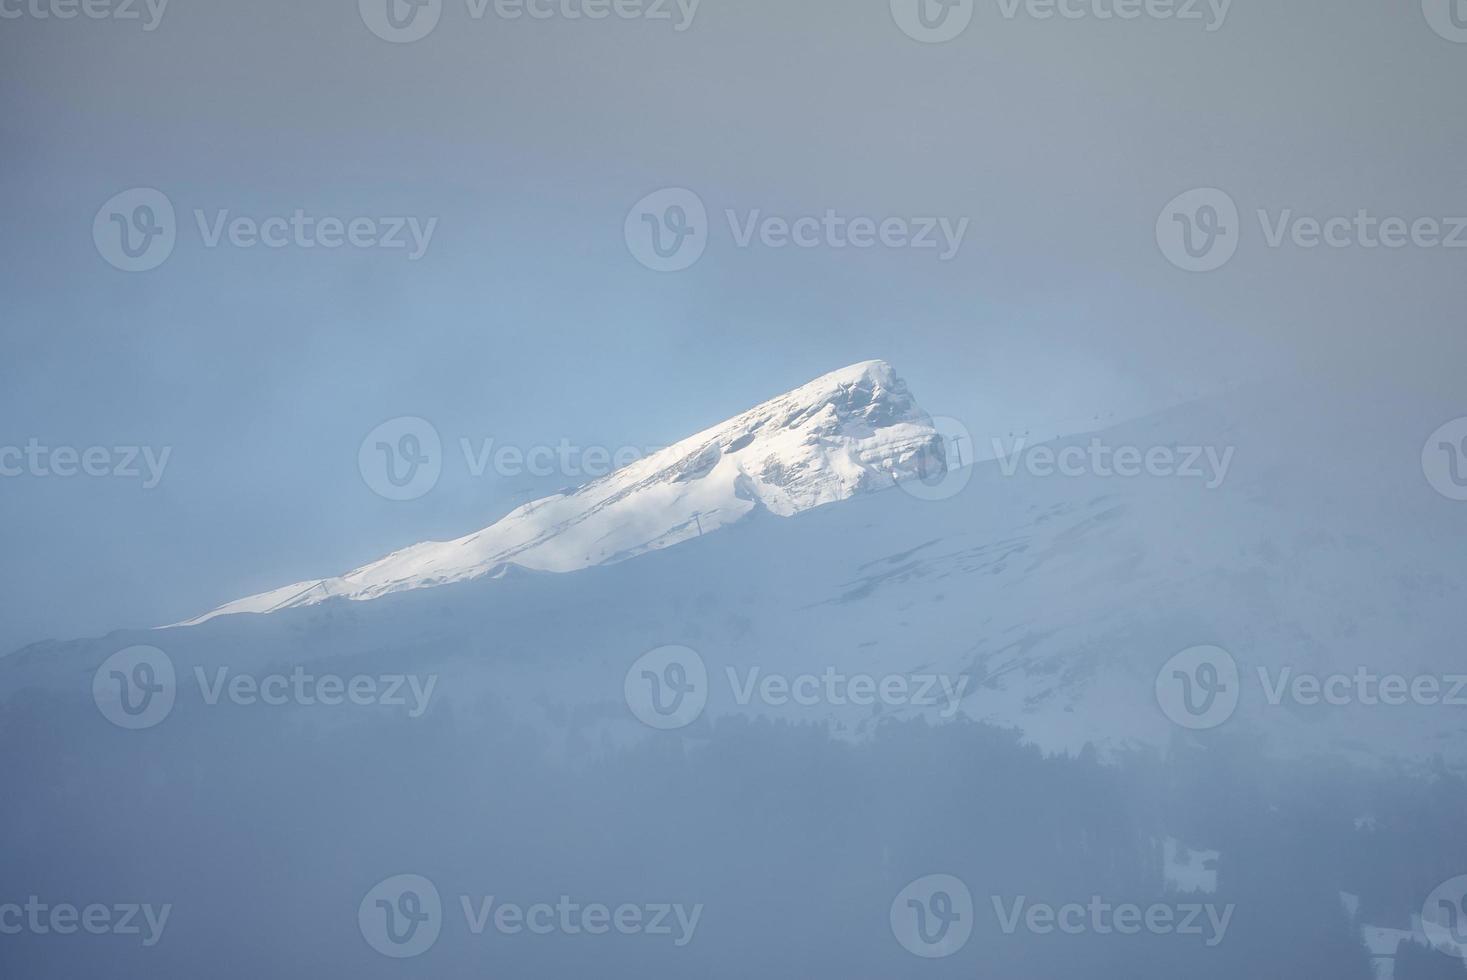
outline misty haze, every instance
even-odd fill
[[[1252,2],[1235,0],[364,0],[329,4],[0,0],[0,339],[0,978],[959,978],[1467,980],[1467,331],[1466,0]]]

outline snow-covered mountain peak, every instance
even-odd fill
[[[262,612],[317,603],[336,596],[364,600],[395,592],[502,574],[514,566],[555,573],[623,560],[672,545],[742,519],[758,508],[783,517],[942,470],[945,463],[941,438],[890,365],[874,359],[836,370],[572,491],[527,503],[487,528],[449,542],[421,542],[338,577],[300,582],[227,604],[182,626],[237,612]]]

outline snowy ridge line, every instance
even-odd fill
[[[474,579],[516,566],[536,571],[563,572],[622,561],[671,546],[741,520],[760,508],[782,518],[939,471],[945,466],[942,438],[888,363],[875,359],[834,371],[583,486],[525,503],[489,527],[447,542],[420,542],[334,578],[303,581],[231,602],[178,626],[194,625],[224,614],[262,613],[320,603],[334,597],[366,600],[397,592]]]

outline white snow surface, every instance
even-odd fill
[[[1218,867],[1221,860],[1221,851],[1190,848],[1173,836],[1164,839],[1164,874],[1167,887],[1176,892],[1187,894],[1214,894],[1217,890]]]
[[[234,601],[181,625],[193,625],[229,613],[260,613],[320,603],[335,596],[364,601],[397,592],[504,574],[512,567],[548,572],[565,572],[616,562],[673,545],[743,519],[759,507],[783,518],[909,479],[940,472],[945,464],[942,439],[889,364],[874,359],[834,371],[575,490],[530,502],[488,527],[453,541],[418,543],[337,577],[304,581]]]

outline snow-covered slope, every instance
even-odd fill
[[[416,544],[337,577],[299,582],[232,602],[183,625],[191,625],[230,613],[263,612],[318,603],[335,596],[364,600],[396,592],[498,575],[512,566],[559,573],[618,561],[661,549],[744,518],[758,507],[783,517],[941,470],[944,462],[942,441],[899,377],[885,361],[872,360],[834,371],[576,490],[530,502],[486,528],[456,540]]]
[[[960,474],[952,494],[877,492],[941,453],[931,425],[884,363],[866,363],[825,377],[576,492],[537,503],[462,541],[419,545],[339,579],[310,582],[226,606],[198,625],[32,648],[0,660],[0,689],[66,688],[78,675],[57,665],[95,666],[129,642],[163,647],[184,674],[197,666],[366,661],[443,676],[442,696],[489,703],[547,738],[594,743],[643,733],[624,701],[623,680],[638,657],[672,643],[696,650],[709,675],[707,717],[756,714],[829,724],[858,738],[889,717],[969,718],[1014,728],[1047,750],[1154,748],[1259,737],[1287,756],[1325,755],[1419,767],[1438,757],[1467,770],[1467,722],[1453,705],[1314,704],[1269,693],[1291,679],[1392,675],[1442,678],[1444,694],[1461,674],[1460,612],[1467,590],[1462,541],[1467,511],[1434,491],[1421,472],[1420,442],[1452,408],[1391,403],[1385,383],[1352,402],[1300,403],[1291,387],[1247,390],[1045,446],[1051,460],[1096,441],[1115,452],[1206,447],[1232,462],[1225,476],[1068,474],[990,460]],[[963,684],[955,706],[865,706],[827,698],[810,706],[735,695],[757,676],[932,676]],[[1205,647],[1223,649],[1239,669],[1237,706],[1212,729],[1182,728],[1159,701],[1158,679],[1179,652]],[[275,609],[276,615],[220,617],[219,612]],[[521,567],[567,574],[503,575],[498,571]]]
[[[1467,722],[1459,705],[1272,703],[1257,673],[1460,675],[1467,590],[1467,508],[1436,493],[1422,473],[1420,443],[1459,402],[1392,401],[1389,383],[1345,387],[1351,398],[1301,399],[1296,386],[1245,390],[1044,447],[1053,460],[1096,439],[1111,450],[1199,446],[1232,453],[1227,479],[975,464],[941,494],[871,492],[904,466],[891,418],[921,417],[881,369],[863,365],[852,378],[790,395],[679,447],[637,479],[570,494],[582,523],[546,522],[513,562],[595,553],[559,550],[581,526],[620,527],[593,507],[624,489],[627,520],[666,505],[671,523],[706,505],[685,497],[723,489],[748,515],[734,526],[626,562],[396,591],[369,602],[340,599],[184,627],[40,644],[0,657],[0,766],[15,804],[0,809],[0,878],[28,883],[24,894],[165,896],[178,903],[178,932],[122,976],[177,973],[234,934],[298,937],[302,962],[332,964],[354,947],[353,977],[389,979],[398,965],[360,943],[350,913],[383,875],[420,871],[454,895],[633,895],[706,901],[708,930],[685,952],[699,977],[905,974],[904,952],[884,928],[892,898],[914,876],[948,868],[989,895],[1155,895],[1159,901],[1236,903],[1235,932],[1206,964],[1170,941],[1072,946],[1076,957],[1125,948],[1138,958],[1086,976],[1264,976],[1281,950],[1338,948],[1356,968],[1292,969],[1292,976],[1366,977],[1366,948],[1392,953],[1430,887],[1467,867],[1453,819],[1463,811],[1448,770],[1467,771]],[[1236,711],[1210,730],[1179,727],[1157,693],[1177,652],[1202,644],[1225,649],[1240,668]],[[526,974],[554,953],[555,976],[597,968],[605,950],[470,936],[460,921],[428,955],[465,972],[488,952]],[[991,976],[1062,976],[1086,965],[1049,959],[1052,941],[1010,949],[996,925],[943,976],[971,975],[980,959]],[[98,684],[165,700],[164,718],[146,731],[126,731],[99,711]],[[788,948],[845,951],[838,970],[779,951],[752,967],[737,958],[749,935],[788,936]],[[671,729],[647,721],[651,682],[697,708]],[[1298,912],[1344,888],[1361,897],[1352,911],[1301,930]],[[967,720],[1014,728],[1039,748],[1082,755],[1055,767]],[[126,688],[112,659],[140,645],[154,654]],[[655,952],[611,973],[621,977],[669,973]],[[216,881],[195,887],[198,862],[219,857],[228,903]],[[1087,746],[1118,762],[1114,779],[1085,762]],[[1382,768],[1384,778],[1346,772],[1340,757]],[[280,704],[264,696],[273,677],[293,688]],[[381,703],[340,697],[363,680]],[[812,940],[809,908],[831,917]],[[813,904],[800,882],[824,883]],[[769,458],[800,473],[770,474]]]
[[[315,602],[315,595],[268,597],[228,608],[310,605],[269,616],[220,618],[196,628],[148,635],[180,662],[242,662],[256,646],[283,662],[377,651],[401,669],[438,671],[462,698],[483,696],[535,727],[597,741],[604,733],[581,722],[595,716],[636,734],[640,727],[621,704],[623,676],[636,657],[670,642],[697,649],[710,674],[708,716],[756,713],[802,721],[822,720],[859,737],[887,716],[965,717],[1016,728],[1045,749],[1078,752],[1085,744],[1121,750],[1258,734],[1283,753],[1423,764],[1438,755],[1467,767],[1467,729],[1460,707],[1272,704],[1266,695],[1281,676],[1460,675],[1460,610],[1467,587],[1457,534],[1467,513],[1434,492],[1420,473],[1419,440],[1439,423],[1439,411],[1385,413],[1378,398],[1355,407],[1293,405],[1291,391],[1246,391],[1048,446],[1056,456],[1095,437],[1112,449],[1202,446],[1233,454],[1226,481],[1176,476],[1040,475],[996,461],[973,466],[960,493],[934,501],[903,492],[866,493],[917,467],[932,431],[884,365],[863,365],[822,379],[570,496],[548,500],[460,543],[423,545],[315,589],[317,595],[385,596],[377,602]],[[964,682],[960,710],[738,702],[732,694],[753,669],[783,676],[934,675]],[[1158,703],[1158,673],[1181,650],[1219,646],[1238,663],[1241,692],[1234,714],[1215,729],[1195,733],[1178,727]],[[747,514],[737,527],[664,549],[698,532],[687,524],[700,511],[706,530]],[[571,574],[487,577],[507,563]],[[632,562],[612,562],[655,547],[663,549]],[[418,586],[477,578],[441,589]]]

